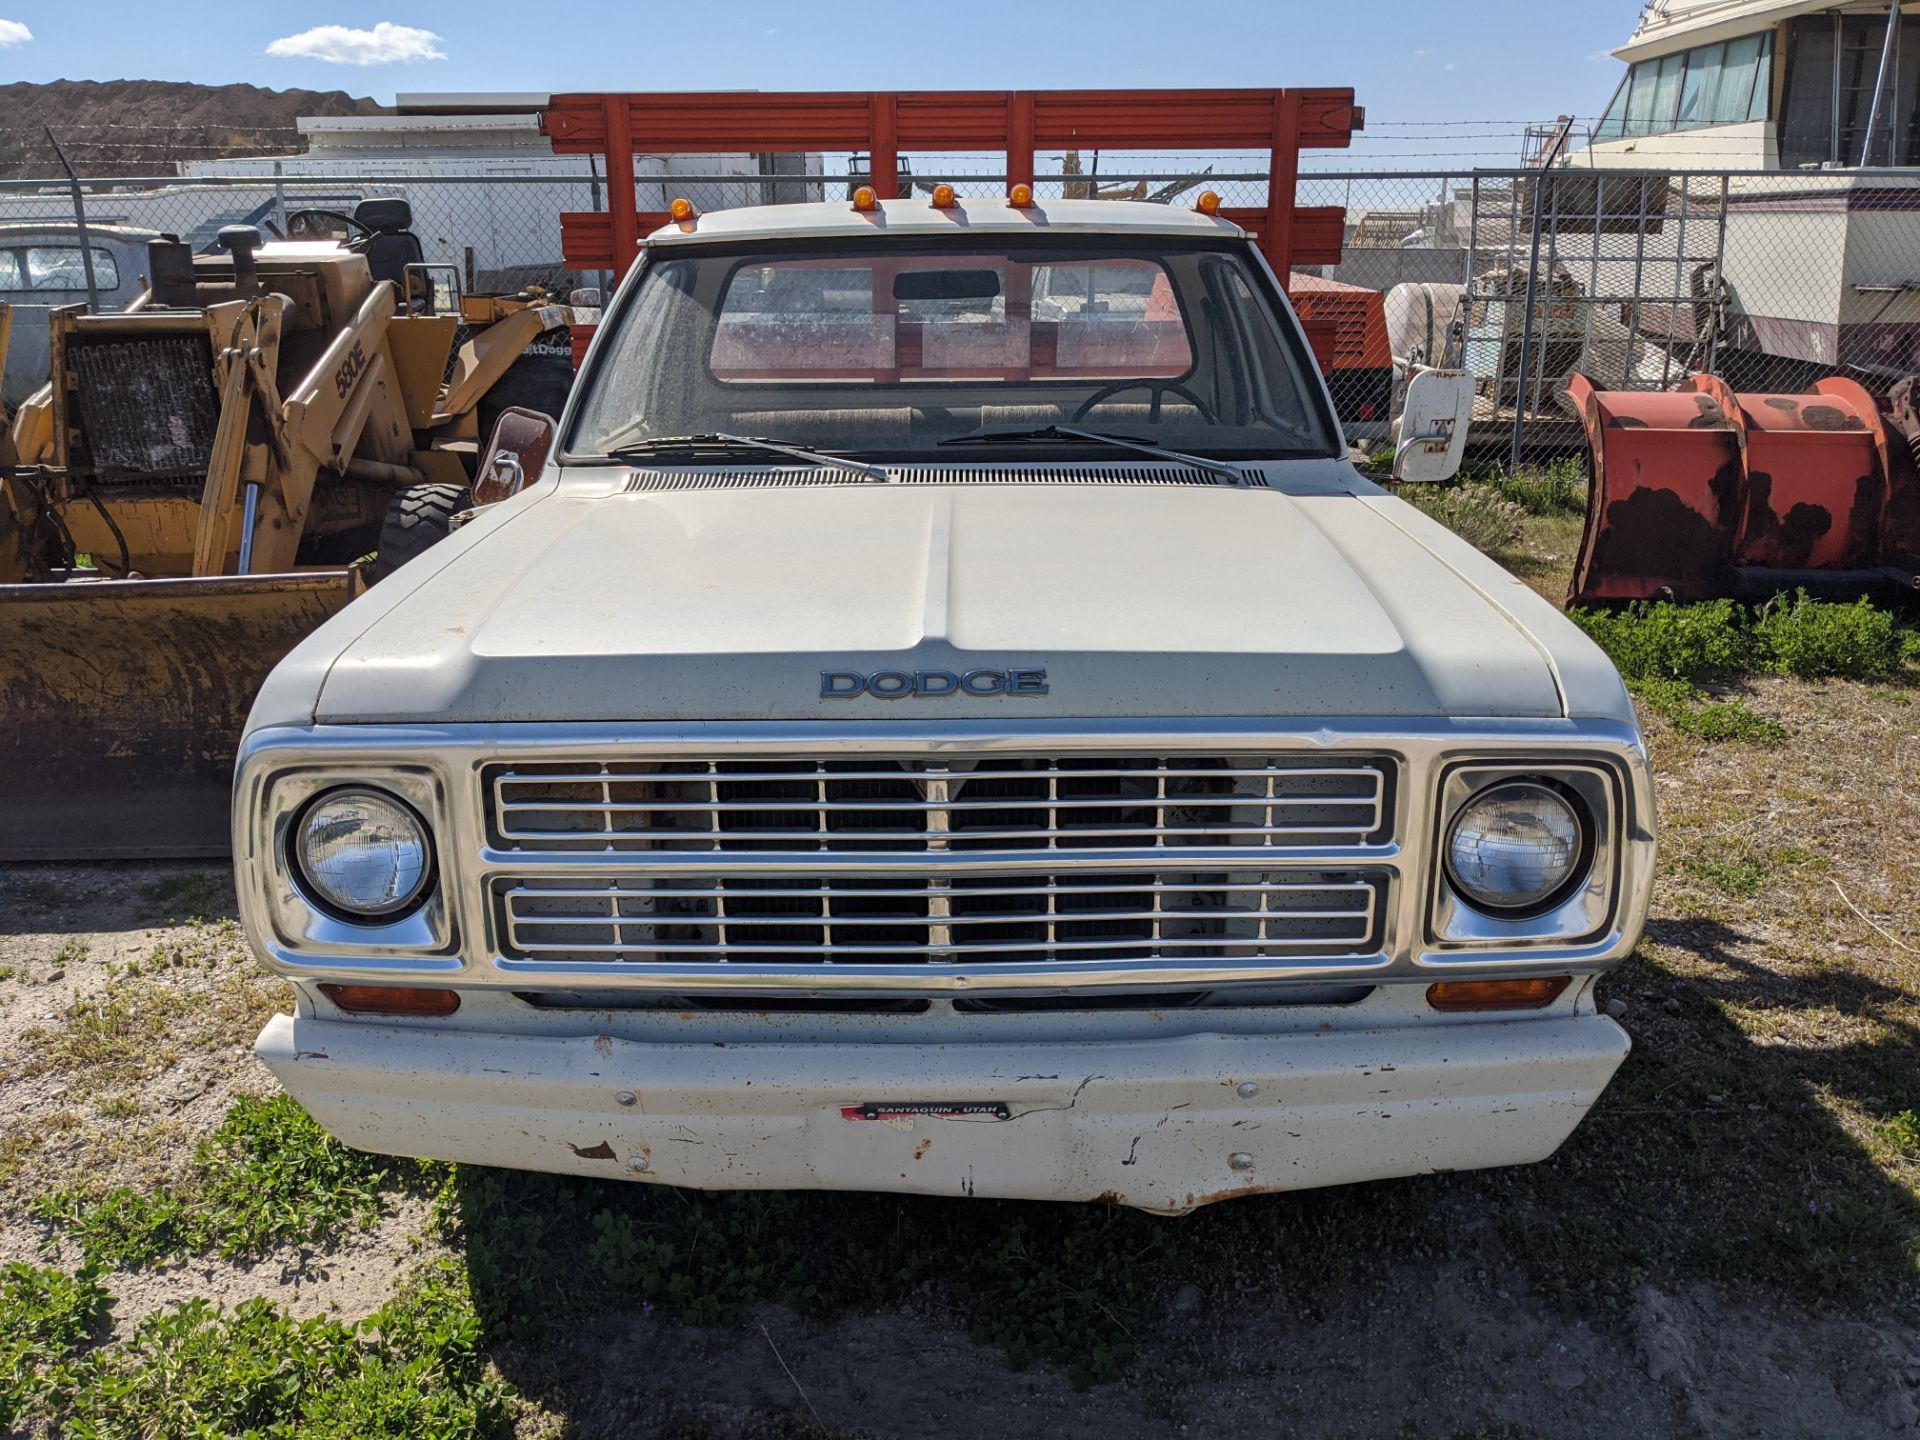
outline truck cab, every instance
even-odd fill
[[[647,239],[596,337],[545,464],[312,635],[267,680],[242,743],[232,821],[243,925],[264,962],[293,983],[294,1009],[267,1024],[256,1049],[290,1092],[344,1142],[377,1151],[707,1188],[798,1187],[1105,1201],[1171,1214],[1232,1195],[1545,1158],[1566,1138],[1627,1053],[1625,1033],[1594,1009],[1595,978],[1630,953],[1644,922],[1654,843],[1650,781],[1631,703],[1606,657],[1529,588],[1353,468],[1297,316],[1252,237],[1217,214],[1109,200],[873,200],[693,213]]]

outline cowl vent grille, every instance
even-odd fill
[[[1140,465],[926,466],[887,467],[890,482],[901,485],[1004,485],[1008,484],[1233,487],[1225,478],[1195,466],[1150,463]],[[636,469],[624,487],[627,493],[748,488],[784,488],[875,484],[856,474],[826,466],[787,467]],[[1242,471],[1251,486],[1268,483],[1262,471],[1249,468]]]

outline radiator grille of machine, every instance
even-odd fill
[[[105,481],[198,478],[205,475],[219,418],[212,379],[210,342],[203,336],[170,335],[74,345],[70,358],[78,387],[78,417],[96,477]]]

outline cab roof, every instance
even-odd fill
[[[644,241],[650,247],[787,238],[842,238],[889,233],[920,238],[941,235],[1029,235],[1067,231],[1075,233],[1245,238],[1248,233],[1232,222],[1185,207],[1133,201],[1081,200],[1037,200],[1026,208],[1015,208],[1004,199],[959,200],[953,208],[935,208],[926,197],[880,201],[878,211],[860,213],[847,200],[720,209],[697,216],[692,222],[665,224]]]

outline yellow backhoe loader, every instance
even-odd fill
[[[224,254],[196,256],[176,240],[152,242],[148,290],[124,313],[93,315],[76,306],[52,314],[51,380],[15,414],[0,461],[0,860],[225,854],[233,746],[259,683],[289,648],[373,580],[422,550],[469,501],[482,401],[533,342],[570,321],[564,306],[511,310],[454,350],[460,315],[419,313],[400,299],[411,286],[375,276],[367,256],[326,241],[264,245],[251,227],[230,227],[219,235]]]

